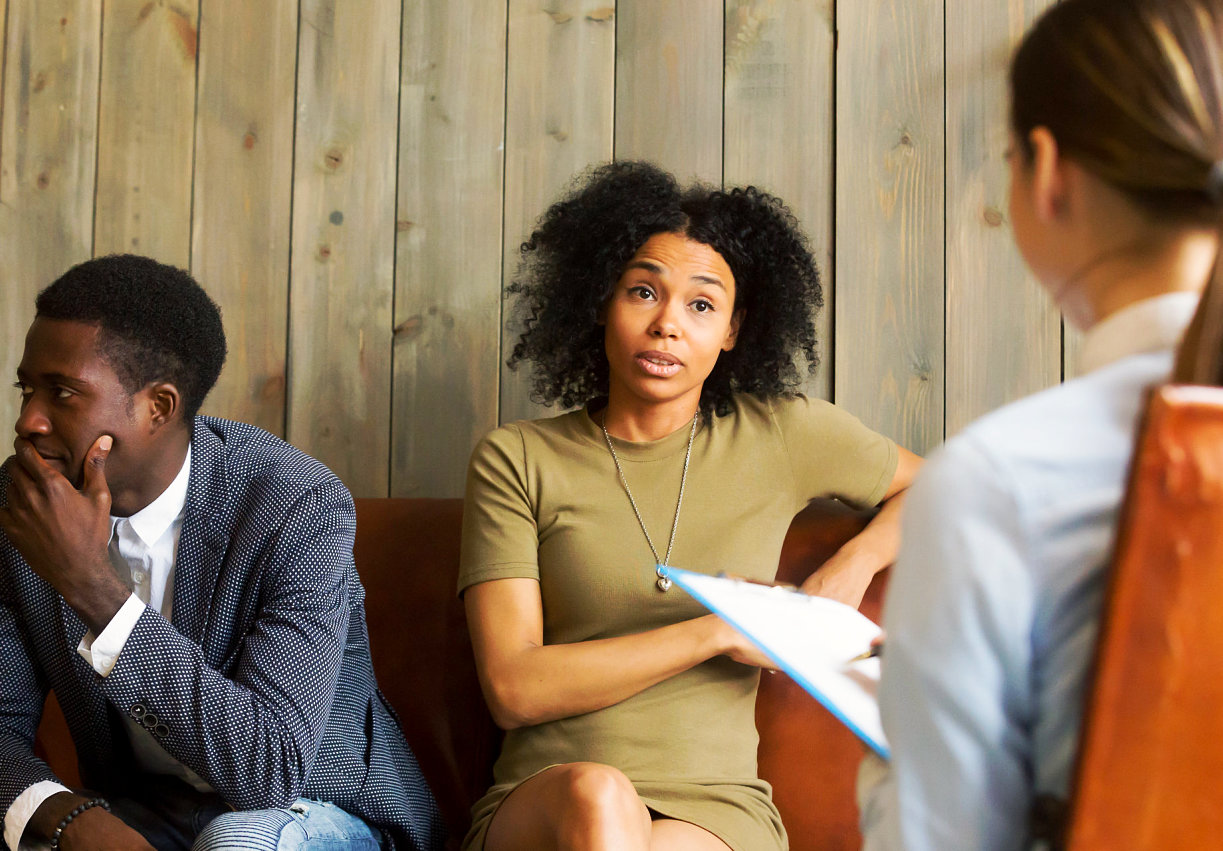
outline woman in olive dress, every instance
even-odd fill
[[[821,300],[818,274],[805,240],[782,201],[756,189],[681,188],[672,176],[646,163],[617,163],[595,169],[546,212],[523,249],[522,266],[513,286],[526,327],[511,360],[533,365],[537,399],[578,409],[558,417],[513,423],[492,431],[475,450],[468,473],[460,581],[484,693],[496,722],[507,731],[492,790],[476,806],[465,848],[499,851],[588,848],[765,851],[788,846],[768,785],[757,777],[754,702],[763,656],[741,636],[655,572],[658,564],[772,580],[790,521],[811,499],[833,497],[858,506],[883,506],[875,521],[809,578],[804,590],[857,605],[874,574],[891,562],[897,547],[898,500],[920,461],[834,405],[801,396],[796,388],[817,360],[813,316]]]

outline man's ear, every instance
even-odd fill
[[[722,351],[729,351],[733,349],[736,344],[738,334],[745,316],[745,310],[741,308],[734,311],[727,336],[722,347]]]
[[[1043,221],[1048,222],[1058,218],[1066,211],[1068,186],[1067,173],[1068,161],[1062,156],[1056,139],[1047,127],[1037,126],[1029,133],[1029,140],[1032,152],[1032,180],[1031,185],[1033,208],[1037,216]]]
[[[181,395],[176,386],[169,382],[155,382],[145,388],[149,410],[151,426],[156,429],[181,419],[182,404]]]

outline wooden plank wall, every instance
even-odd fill
[[[946,180],[946,430],[950,435],[986,411],[1056,382],[1060,378],[1061,322],[1044,291],[1032,281],[1025,281],[1025,272],[1006,225],[1007,172],[997,164],[1009,144],[1005,71],[1008,48],[1052,0],[1026,0],[1008,5],[1008,15],[975,16],[978,0],[947,0],[947,88],[960,96],[947,99]]]
[[[917,452],[927,451],[982,412],[1059,380],[1072,366],[1074,339],[1025,272],[1010,242],[1006,208],[1005,62],[1017,37],[1049,0],[646,0],[373,0],[358,4],[324,0],[106,0],[0,0],[0,371],[13,375],[36,292],[74,262],[109,251],[137,251],[190,269],[223,307],[230,344],[228,367],[204,411],[257,423],[292,440],[333,467],[358,495],[451,496],[461,494],[466,456],[480,435],[500,422],[546,412],[529,398],[529,379],[503,367],[516,333],[502,296],[533,220],[583,167],[614,157],[652,158],[687,179],[763,186],[788,200],[810,237],[824,276],[826,307],[820,319],[822,364],[806,391],[834,400]],[[18,401],[14,392],[0,401],[0,422],[13,422]]]
[[[836,266],[834,400],[889,435],[901,435],[904,445],[928,448],[942,439],[944,359],[944,137],[943,0],[890,0],[849,5],[856,11],[838,17],[836,147]]]
[[[298,21],[297,0],[267,0],[258,4],[204,0],[200,15],[207,25],[200,28],[192,215],[191,268],[221,307],[229,343],[228,363],[209,400],[209,409],[284,435],[286,424],[286,356],[288,313]]]

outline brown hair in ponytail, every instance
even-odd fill
[[[1173,374],[1173,381],[1181,383],[1223,386],[1223,287],[1221,270],[1223,265],[1217,261],[1211,280],[1202,296],[1199,306],[1181,344]]]
[[[1223,0],[1062,0],[1037,22],[1020,46],[1011,66],[1012,128],[1023,156],[1033,156],[1028,139],[1032,130],[1042,125],[1050,130],[1066,156],[1122,192],[1155,220],[1192,226],[1215,225],[1223,238]],[[1217,261],[1210,282],[1178,358],[1175,380],[1199,383],[1223,383],[1223,264]]]

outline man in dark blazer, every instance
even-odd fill
[[[65,849],[220,848],[310,848],[310,842],[345,837],[349,848],[434,849],[444,841],[437,808],[395,718],[375,685],[364,618],[364,593],[353,564],[354,506],[346,488],[325,466],[261,429],[195,414],[225,361],[220,312],[187,273],[137,256],[101,257],[73,268],[40,295],[17,376],[22,399],[14,454],[0,470],[0,799],[5,841],[13,851],[44,841]],[[31,751],[47,688],[54,689],[72,731],[87,792],[69,791]]]

